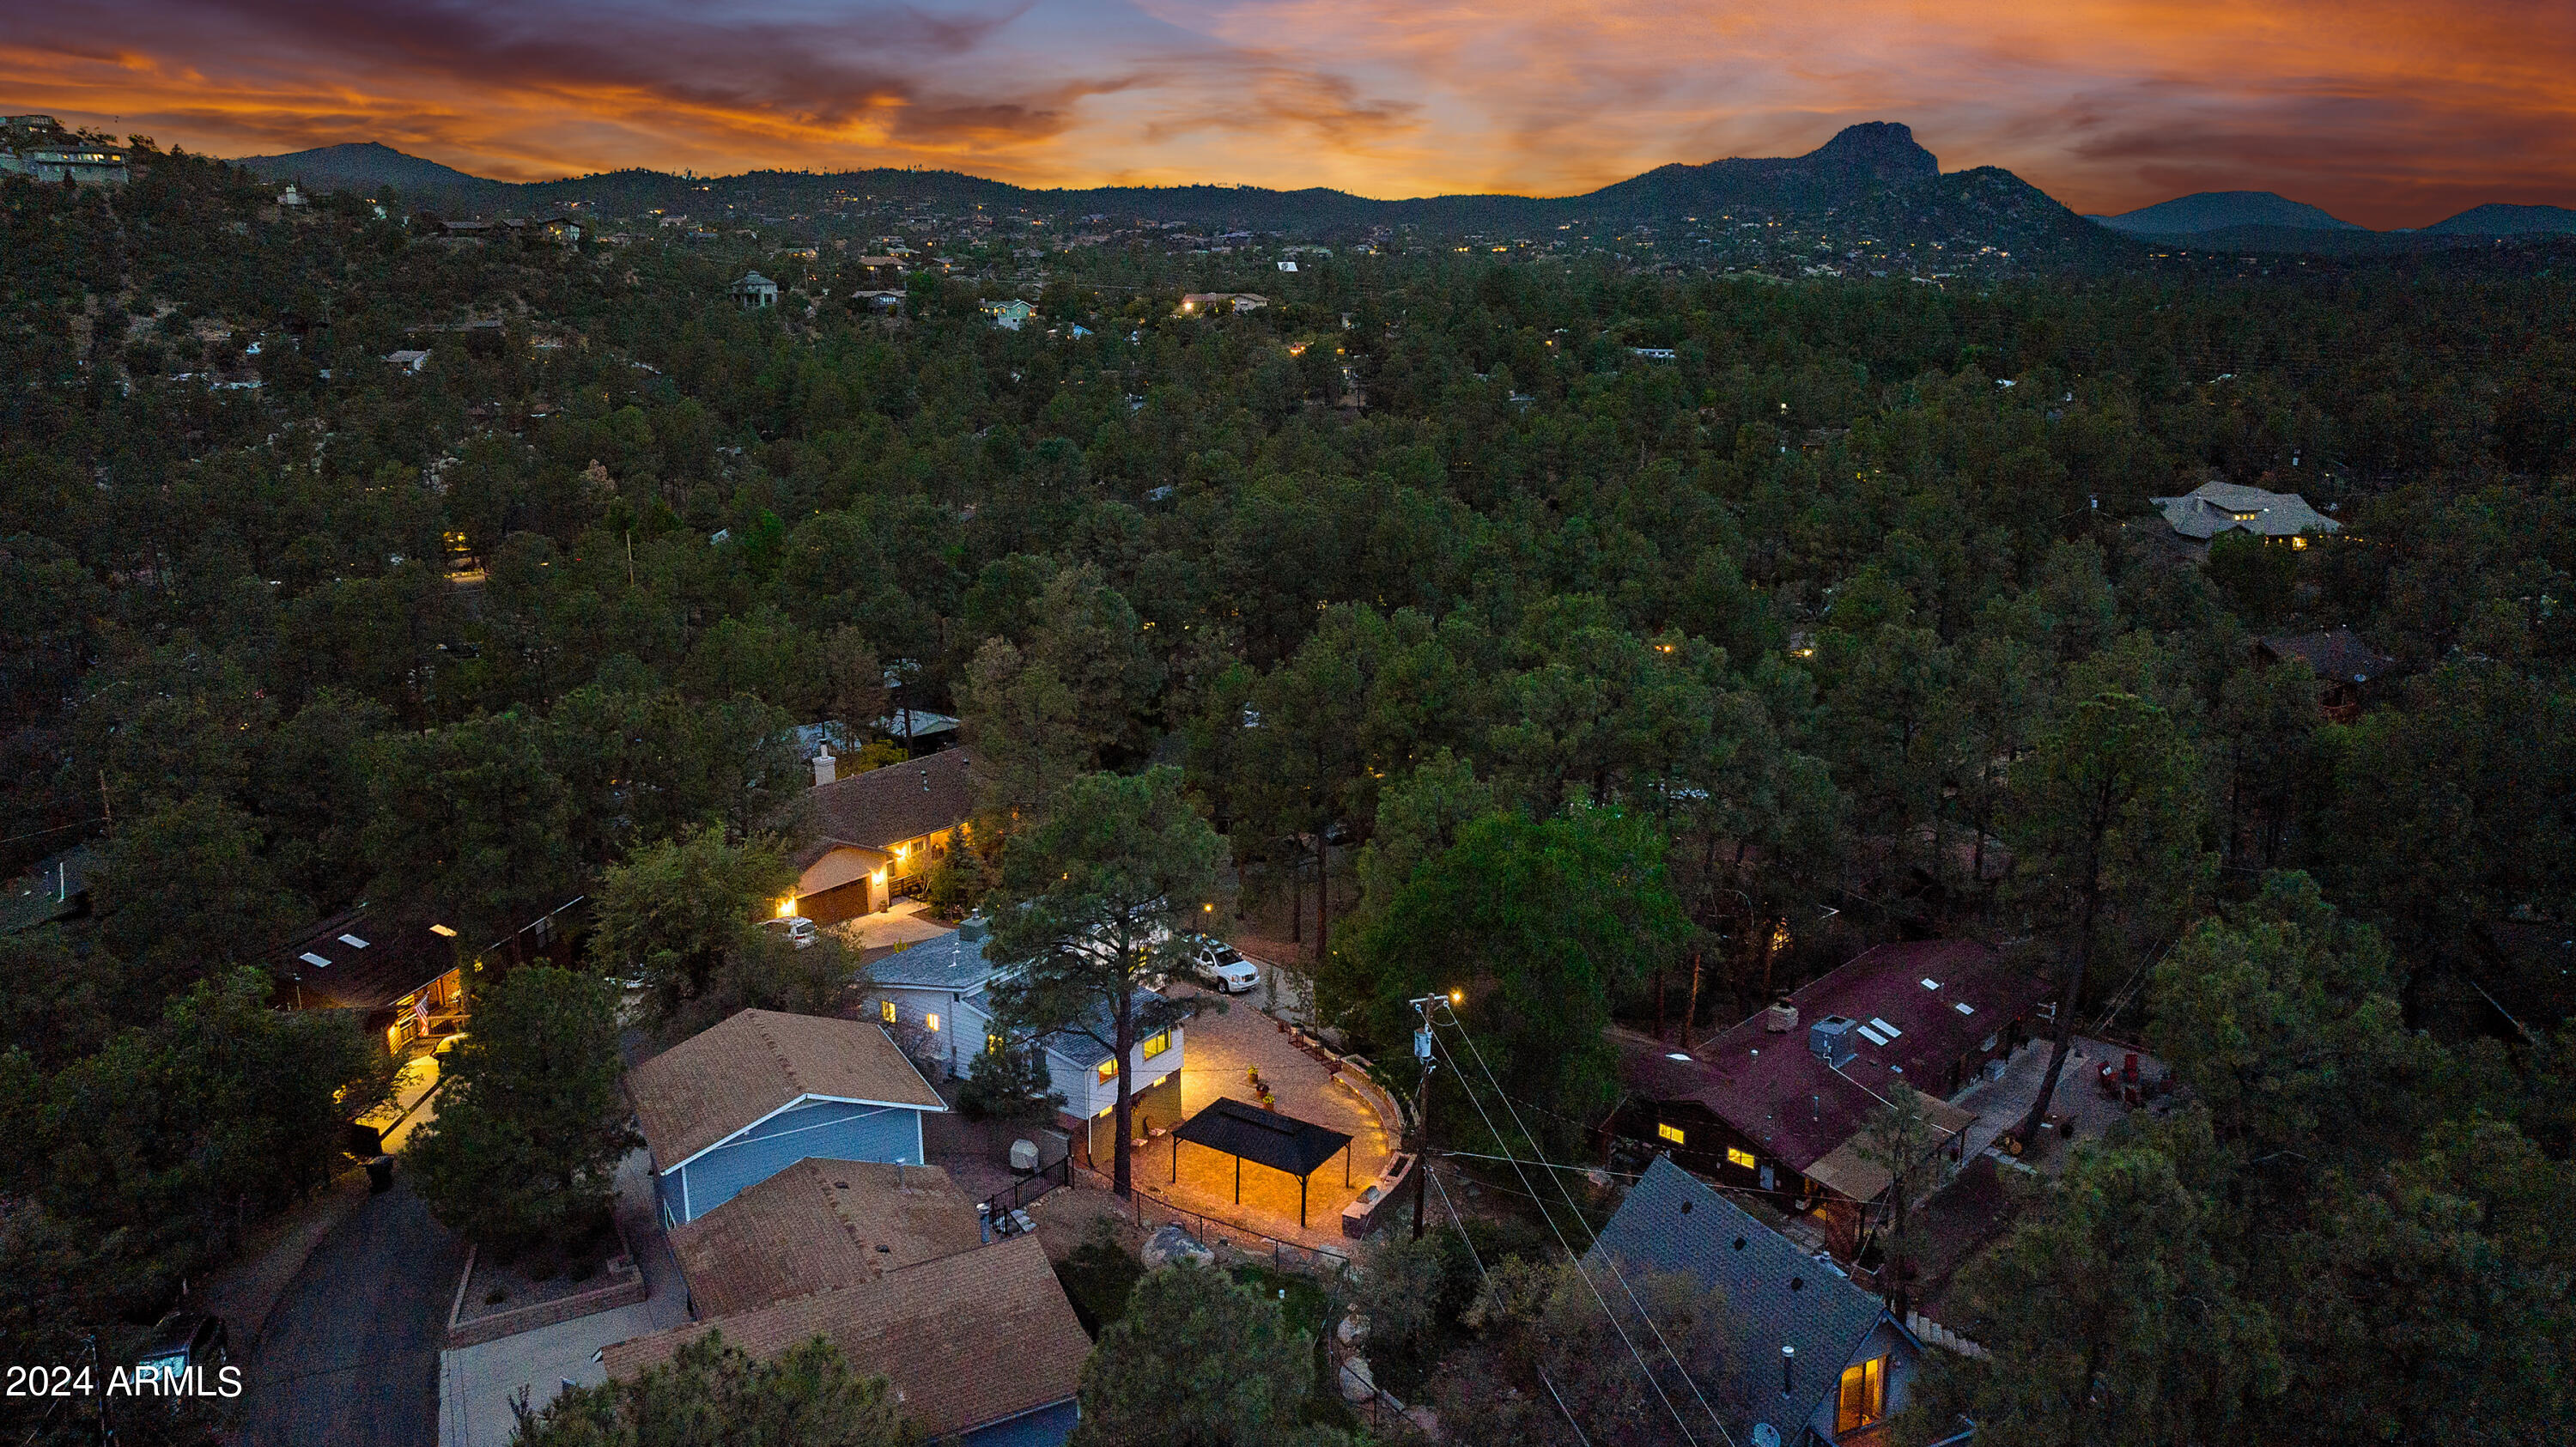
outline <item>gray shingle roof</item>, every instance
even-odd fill
[[[2204,540],[2234,528],[2261,536],[2290,536],[2303,533],[2332,533],[2340,530],[2340,524],[2316,512],[2298,494],[2276,493],[2246,485],[2210,482],[2183,496],[2151,498],[2178,535]]]
[[[868,966],[869,978],[877,985],[938,989],[967,993],[980,989],[997,972],[984,956],[985,939],[969,939],[960,931],[922,942],[875,961]]]
[[[1682,1168],[1659,1156],[1629,1193],[1585,1260],[1592,1267],[1605,1252],[1646,1269],[1690,1275],[1723,1296],[1736,1355],[1736,1377],[1752,1420],[1771,1423],[1784,1443],[1798,1442],[1815,1411],[1839,1385],[1839,1376],[1886,1313],[1879,1299],[1830,1269]],[[1782,1393],[1782,1346],[1796,1348],[1795,1391]]]

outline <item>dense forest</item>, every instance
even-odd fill
[[[14,868],[85,842],[95,916],[0,937],[0,1321],[15,1357],[57,1359],[103,1321],[150,1311],[323,1172],[335,1097],[382,1087],[365,1049],[320,1018],[267,1011],[255,964],[295,927],[359,898],[418,897],[490,938],[654,844],[765,829],[805,775],[792,726],[877,720],[888,700],[962,715],[992,809],[1033,811],[1077,775],[1171,762],[1229,849],[1240,904],[1296,918],[1321,1003],[1365,1046],[1402,1052],[1407,1000],[1461,972],[1507,1084],[1574,1134],[1618,1100],[1604,1025],[1725,1024],[1873,941],[1939,934],[1992,938],[2067,984],[2078,1019],[2154,1045],[2192,1105],[2086,1153],[1971,1273],[1954,1309],[1996,1362],[1946,1361],[1904,1430],[1928,1441],[1968,1414],[1997,1442],[2504,1441],[2562,1423],[2576,1317],[2576,1084],[2565,937],[2576,905],[2576,277],[2373,269],[2258,280],[2124,276],[1980,283],[1658,274],[1458,253],[1312,259],[1249,312],[1181,311],[1232,259],[1068,252],[1031,288],[917,269],[896,312],[852,302],[846,260],[715,246],[436,242],[347,194],[281,214],[274,189],[212,162],[153,153],[123,191],[0,183],[0,820]],[[2233,537],[2187,557],[2148,501],[2218,479],[2299,493],[2343,527],[2297,550]],[[2396,662],[2354,716],[2326,717],[2305,664],[2257,667],[2255,639],[2346,626]],[[755,264],[787,290],[778,308],[741,310],[726,288]],[[992,859],[962,860],[941,888],[971,900]],[[1017,330],[982,309],[1015,294],[1036,306]]]

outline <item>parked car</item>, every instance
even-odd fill
[[[136,1376],[150,1375],[160,1380],[175,1380],[189,1367],[202,1367],[210,1375],[229,1360],[228,1333],[220,1317],[185,1310],[168,1313],[156,1327],[148,1345],[136,1362]]]
[[[1261,977],[1259,967],[1232,946],[1221,941],[1201,936],[1186,940],[1184,958],[1188,970],[1204,984],[1227,994],[1247,993],[1259,985]]]
[[[764,926],[782,935],[798,949],[811,947],[819,938],[819,927],[815,921],[803,916],[787,916],[764,920]]]

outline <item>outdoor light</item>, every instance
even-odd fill
[[[793,916],[795,907],[795,900],[791,897],[781,899],[776,908],[777,918],[788,918]]]
[[[1203,913],[1213,913],[1213,902],[1203,903]]]
[[[1463,989],[1453,988],[1449,993],[1450,1003],[1455,1006],[1463,1003]]]
[[[443,924],[434,924],[430,928],[437,935],[451,939],[457,937],[457,931],[450,927]]]

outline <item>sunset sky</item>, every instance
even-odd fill
[[[2576,0],[1951,0],[1814,0],[1802,5],[1601,0],[928,0],[908,5],[816,0],[123,0],[49,0],[0,12],[0,111],[36,111],[230,157],[371,139],[487,177],[538,179],[632,165],[703,172],[921,164],[1036,185],[1210,181],[1329,186],[1378,197],[1481,191],[1568,195],[1668,162],[1804,152],[1857,120],[1902,120],[1948,169],[2002,164],[2082,211],[2117,211],[2201,189],[2272,189],[2369,226],[2422,225],[2484,200],[2576,204]]]

